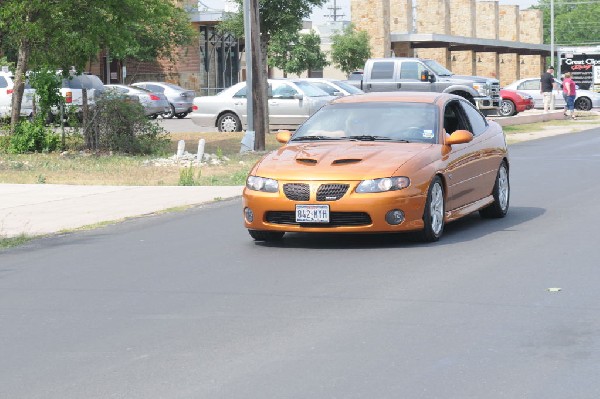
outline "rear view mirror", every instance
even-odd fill
[[[456,130],[448,137],[446,137],[445,142],[446,145],[450,145],[467,143],[473,140],[473,134],[470,132],[466,130]]]

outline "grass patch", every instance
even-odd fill
[[[507,134],[514,133],[522,133],[537,132],[553,128],[564,127],[576,128],[587,125],[595,125],[600,124],[600,116],[592,115],[578,115],[578,119],[574,121],[570,119],[550,120],[550,121],[508,126],[503,127],[503,129]]]
[[[6,249],[16,247],[21,245],[33,239],[34,237],[23,234],[13,237],[4,237],[0,236],[0,249]]]
[[[3,154],[0,158],[0,183],[33,184],[113,185],[132,185],[147,186],[160,185],[175,186],[180,184],[182,166],[177,165],[167,166],[157,166],[150,162],[154,157],[144,156],[110,155],[106,154],[94,155],[76,152],[65,155],[56,153],[44,154],[39,153],[29,154]],[[243,185],[247,174],[253,165],[263,155],[256,153],[239,153],[243,133],[185,133],[171,135],[172,156],[176,151],[177,142],[183,139],[186,143],[186,150],[191,153],[197,152],[198,140],[205,138],[205,153],[218,154],[230,160],[219,165],[207,165],[200,167],[201,171],[195,166],[196,176],[193,182],[198,185]],[[269,134],[266,138],[267,150],[277,149],[281,145],[276,142],[274,134]]]

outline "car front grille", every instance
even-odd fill
[[[496,99],[500,98],[500,87],[499,83],[493,83],[491,84],[490,85],[490,97],[494,98],[492,99]]]
[[[295,211],[268,211],[265,217],[268,223],[288,225],[294,225],[304,227],[330,227],[357,226],[370,225],[372,222],[369,214],[362,212],[330,212],[330,223],[300,223],[295,221]]]
[[[340,199],[347,191],[350,185],[346,184],[323,184],[318,188],[316,196],[317,201],[335,201]]]
[[[287,183],[283,185],[283,190],[287,198],[294,201],[306,201],[310,200],[310,187],[308,184],[292,183]]]

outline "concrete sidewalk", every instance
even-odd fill
[[[13,237],[21,234],[34,235],[49,234],[102,222],[117,221],[124,218],[149,214],[171,208],[205,203],[217,200],[241,196],[243,187],[239,186],[205,186],[195,187],[173,186],[90,186],[27,184],[0,184],[0,237]]]

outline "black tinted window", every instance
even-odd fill
[[[0,76],[0,88],[6,88],[8,85],[7,81],[4,77]]]
[[[371,73],[371,79],[392,79],[393,77],[395,62],[382,61],[384,62],[374,62]]]
[[[469,119],[471,126],[473,135],[478,135],[482,133],[486,130],[488,125],[486,120],[481,114],[472,104],[465,101],[460,101],[461,104],[465,112]]]

